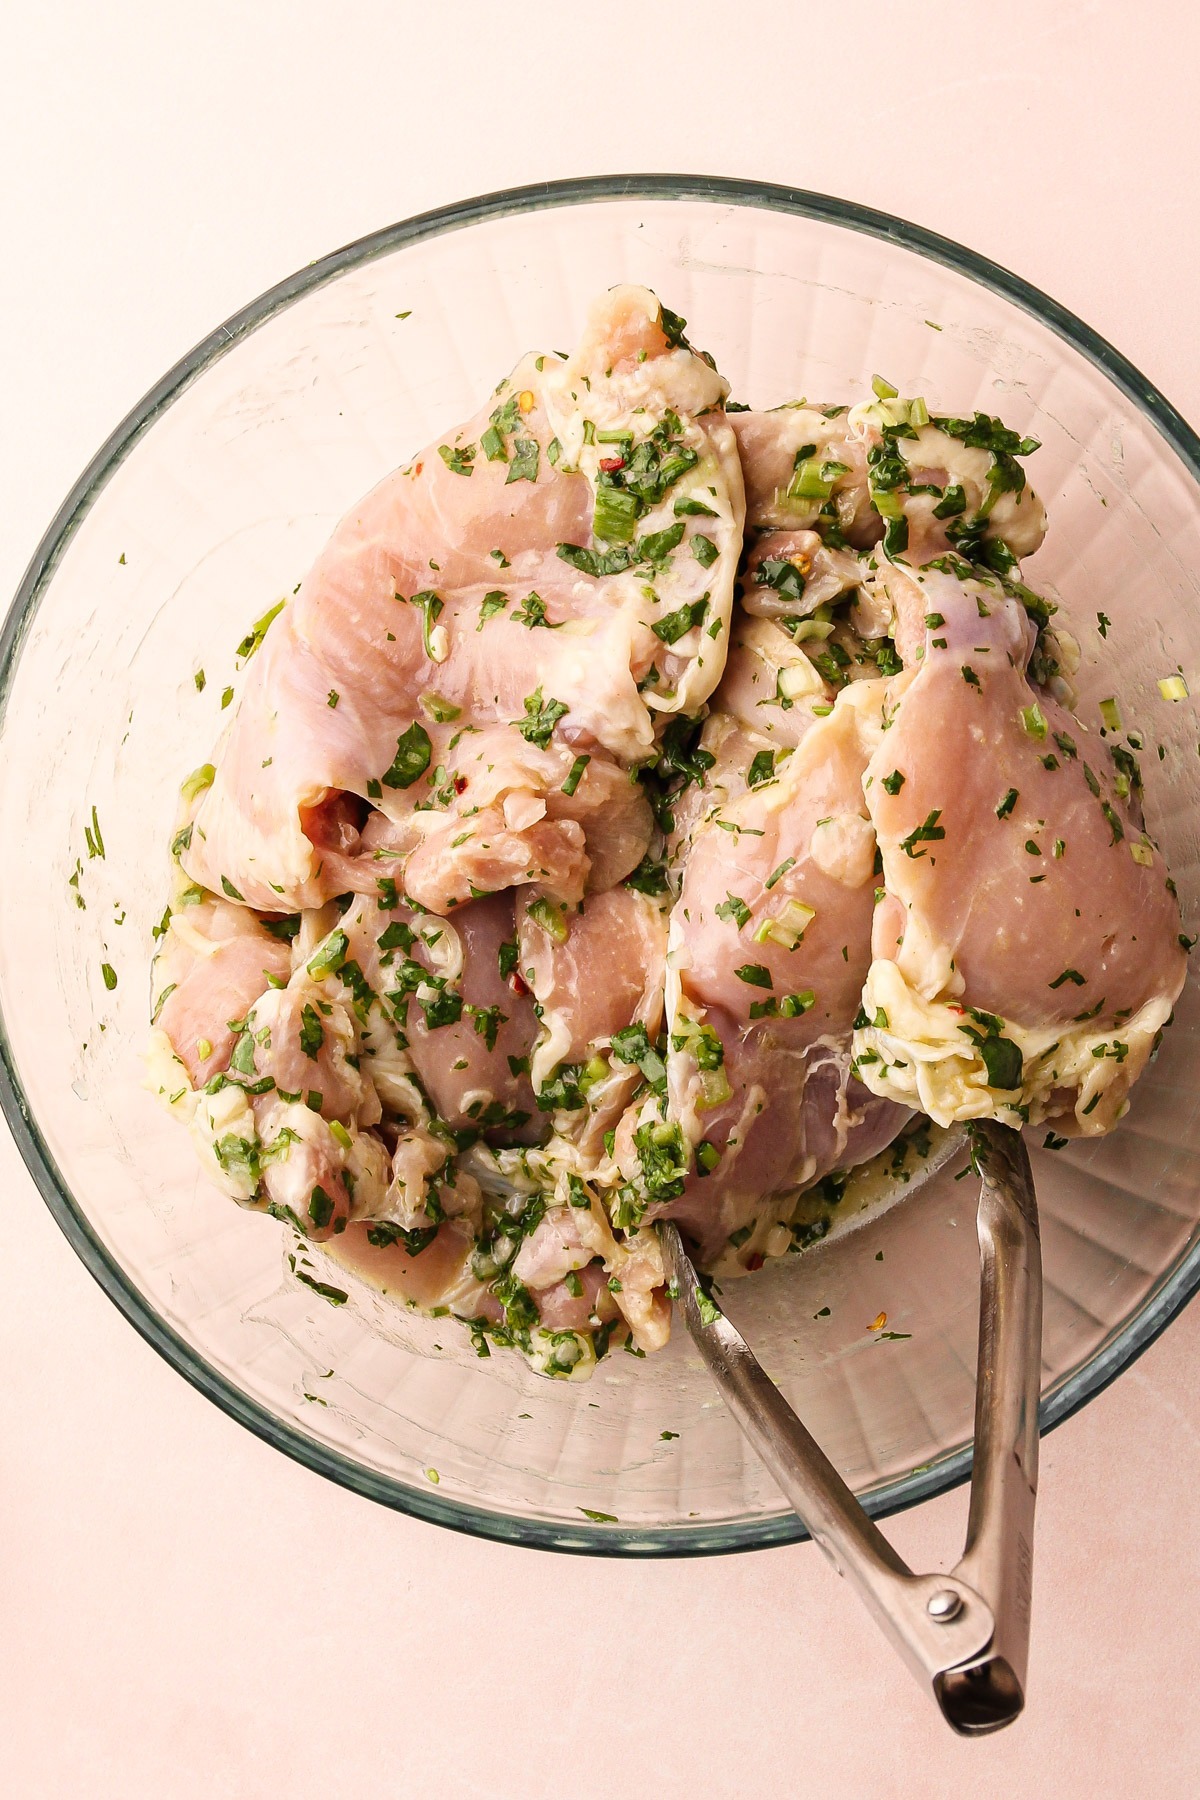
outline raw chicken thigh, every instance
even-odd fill
[[[671,927],[669,1090],[672,1108],[694,1160],[682,1194],[668,1210],[696,1239],[704,1256],[714,1258],[732,1234],[744,1234],[740,1247],[752,1258],[787,1217],[797,1192],[832,1171],[865,1161],[893,1139],[908,1115],[901,1106],[872,1098],[850,1072],[850,1037],[870,959],[875,840],[861,785],[882,682],[845,688],[827,717],[813,722],[794,751],[762,760],[753,787],[712,811],[694,831]]]
[[[596,302],[575,352],[526,356],[473,417],[388,477],[343,520],[291,601],[264,616],[243,645],[248,680],[214,760],[184,783],[170,905],[159,929],[149,1080],[190,1133],[214,1184],[291,1228],[294,1277],[330,1299],[307,1245],[422,1308],[455,1313],[481,1356],[513,1346],[549,1377],[582,1379],[615,1340],[640,1353],[662,1347],[671,1322],[655,1220],[676,1219],[705,1268],[731,1276],[808,1247],[830,1228],[853,1170],[927,1154],[929,1124],[991,1118],[1087,1135],[1114,1127],[1183,986],[1185,953],[1173,885],[1142,822],[1135,750],[1096,738],[1070,714],[1073,643],[1020,573],[1047,526],[1020,462],[1037,447],[987,416],[938,417],[876,378],[865,402],[726,412],[727,383],[647,290],[623,286]]]
[[[721,405],[727,384],[664,327],[658,303],[645,290],[621,288],[600,302],[573,357],[527,356],[477,416],[388,478],[344,520],[259,652],[182,862],[191,879],[262,909],[312,907],[342,890],[306,828],[307,815],[342,791],[373,802],[397,828],[396,847],[410,850],[432,837],[427,905],[466,897],[490,871],[474,869],[485,835],[497,885],[549,867],[564,892],[578,894],[589,856],[589,832],[609,838],[604,767],[652,755],[657,718],[700,706],[720,678],[744,513],[740,459]],[[480,801],[468,735],[500,726],[504,747]],[[645,829],[624,831],[632,868],[645,850]],[[466,816],[478,819],[458,856],[453,843]],[[564,781],[577,755],[590,760],[568,791]]]
[[[930,569],[917,578],[924,640],[913,668],[894,678],[881,710],[891,723],[867,766],[866,796],[881,848],[886,896],[876,911],[873,962],[864,986],[863,1023],[855,1038],[857,1072],[872,1090],[918,1107],[939,1123],[990,1116],[1094,1134],[1113,1128],[1186,979],[1177,903],[1162,859],[1135,816],[1133,787],[1122,797],[1110,751],[1050,696],[1030,685],[1025,667],[1035,636],[1024,607],[998,584]]]

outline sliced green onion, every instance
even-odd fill
[[[635,536],[638,513],[638,504],[636,495],[614,487],[602,486],[596,490],[593,523],[593,536],[609,543],[630,543]]]
[[[697,1102],[697,1111],[705,1111],[710,1110],[722,1104],[732,1096],[732,1090],[725,1070],[723,1066],[713,1070],[703,1070],[699,1071],[700,1097]]]
[[[790,633],[794,642],[801,643],[808,641],[823,641],[831,635],[835,627],[833,622],[814,618],[800,620]]]
[[[427,717],[438,723],[452,722],[461,716],[461,708],[434,692],[428,692],[419,696],[419,705]]]
[[[794,898],[788,900],[777,916],[762,919],[753,934],[753,941],[757,943],[773,942],[790,951],[798,946],[807,928],[816,915],[815,910]]]
[[[235,656],[247,661],[259,648],[274,620],[287,602],[280,600],[255,622],[251,629],[236,648]]]
[[[778,691],[787,700],[793,700],[806,694],[820,692],[823,686],[819,673],[806,656],[778,672]]]
[[[566,943],[569,932],[567,921],[561,909],[544,896],[536,899],[527,908],[527,916],[539,926],[557,943]]]
[[[215,779],[215,768],[213,764],[207,763],[200,766],[189,775],[181,785],[180,791],[183,798],[190,800],[209,787]]]
[[[808,458],[798,464],[787,488],[787,496],[792,499],[809,499],[826,500],[831,496],[836,476],[826,477],[826,469],[835,467],[840,474],[843,465],[824,464],[818,458]]]
[[[601,1055],[593,1055],[580,1071],[576,1081],[580,1094],[585,1097],[592,1087],[609,1076],[611,1072],[609,1063]],[[582,1204],[587,1204],[586,1199]]]
[[[893,491],[873,492],[872,497],[876,510],[882,518],[890,522],[897,522],[903,518],[903,502],[900,495]]]

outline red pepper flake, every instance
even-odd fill
[[[466,789],[468,785],[468,778],[460,774],[455,776],[453,784],[456,794],[462,794]]]
[[[751,1272],[756,1271],[764,1265],[765,1257],[760,1253],[754,1253],[746,1259],[745,1266],[747,1270]]]
[[[414,470],[415,476],[421,476],[423,469],[423,461],[419,461],[415,465]]]
[[[621,470],[625,465],[625,456],[610,456],[600,459],[599,466],[601,471],[611,474]]]
[[[508,978],[511,989],[517,996],[526,996],[530,994],[531,990],[520,974],[515,970]]]

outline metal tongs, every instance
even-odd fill
[[[962,1735],[982,1735],[1012,1722],[1023,1708],[1031,1612],[1032,1554],[1037,1475],[1042,1279],[1037,1207],[1029,1161],[1020,1134],[990,1121],[972,1128],[973,1161],[982,1179],[978,1210],[981,1281],[974,1448],[969,1517],[964,1555],[950,1575],[914,1573],[892,1548],[730,1323],[708,1300],[674,1225],[659,1226],[668,1273],[689,1330],[738,1425],[775,1478],[806,1528],[840,1574],[847,1576],[918,1679],[929,1684],[947,1722]]]

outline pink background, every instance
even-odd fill
[[[813,1547],[691,1563],[627,1565],[517,1551],[456,1536],[374,1507],[280,1458],[203,1401],[146,1348],[94,1286],[48,1216],[7,1137],[0,1137],[0,1186],[9,1220],[0,1322],[0,1511],[8,1526],[0,1559],[0,1786],[15,1800],[266,1800],[411,1792],[446,1800],[519,1792],[527,1800],[776,1796],[1189,1796],[1200,1790],[1196,1628],[1200,1309],[1192,1308],[1118,1385],[1044,1442],[1029,1710],[1012,1731],[975,1745],[955,1740]],[[104,435],[159,374],[218,320],[296,266],[377,225],[467,194],[557,174],[679,168],[791,182],[881,205],[958,238],[1043,286],[1123,349],[1192,420],[1200,420],[1194,298],[1200,289],[1195,91],[1200,15],[1176,1],[1133,10],[1114,1],[840,0],[832,8],[768,2],[604,5],[208,0],[204,8],[45,0],[0,17],[0,232],[7,251],[0,306],[4,458],[0,482],[0,594],[10,594],[53,508]],[[889,1523],[890,1535],[917,1567],[956,1557],[966,1515],[961,1492]],[[3,879],[19,879],[19,851],[8,845]]]

